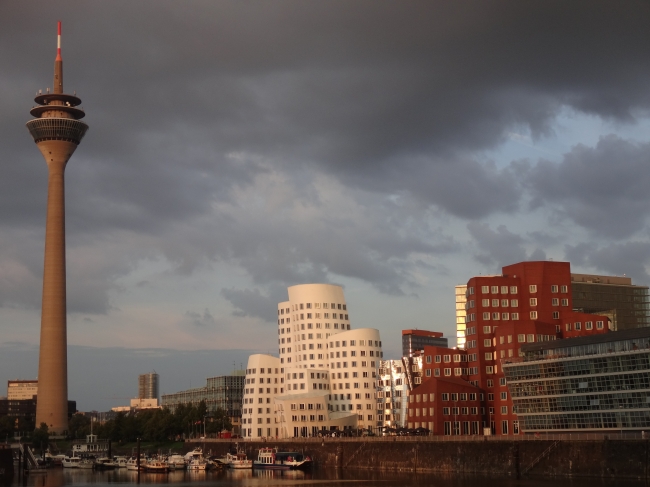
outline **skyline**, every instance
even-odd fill
[[[334,2],[325,5],[284,2],[252,7],[235,2],[197,2],[191,12],[172,2],[111,3],[89,2],[71,7],[62,2],[39,2],[37,10],[10,0],[0,24],[3,154],[0,200],[0,348],[20,344],[28,349],[38,343],[46,177],[23,128],[30,97],[49,79],[51,27],[59,18],[66,24],[66,88],[84,99],[93,130],[72,162],[66,197],[68,238],[68,344],[81,348],[204,350],[239,349],[264,352],[275,335],[275,310],[290,285],[324,281],[344,286],[353,326],[379,328],[387,358],[399,357],[401,329],[420,328],[455,336],[454,287],[475,275],[497,272],[501,266],[529,259],[569,260],[574,272],[632,276],[634,284],[649,285],[647,168],[650,161],[650,35],[647,31],[650,7],[643,4],[532,2],[523,6],[508,1],[487,5],[430,3]],[[229,371],[191,371],[197,380]],[[136,376],[165,364],[153,364],[132,373]],[[81,408],[88,401],[69,392]],[[93,369],[92,361],[69,365]]]

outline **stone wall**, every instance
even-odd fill
[[[646,479],[648,474],[648,440],[556,441],[545,440],[525,441],[474,441],[462,442],[418,441],[362,440],[355,441],[313,440],[302,441],[277,441],[259,442],[241,441],[237,444],[252,458],[256,460],[258,448],[278,446],[281,451],[299,451],[311,456],[319,468],[340,468],[411,472],[431,472],[492,475],[516,477],[520,475],[537,476],[572,476]],[[237,443],[222,440],[199,443],[186,443],[187,451],[199,445],[216,456],[222,456]]]

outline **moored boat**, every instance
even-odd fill
[[[127,461],[126,466],[127,470],[136,471],[138,470],[137,462],[137,458],[133,457]],[[142,458],[140,460],[140,470],[142,471],[144,466],[147,462],[146,459]]]
[[[206,460],[202,458],[193,458],[187,465],[187,470],[190,471],[202,471],[207,470],[208,464]]]
[[[172,454],[167,459],[167,463],[169,466],[170,470],[177,470],[186,469],[187,463],[182,455],[176,454]]]
[[[158,460],[154,460],[146,463],[143,468],[145,472],[154,473],[167,473],[169,470],[169,466],[164,462]]]
[[[70,457],[66,456],[62,461],[62,466],[65,468],[78,468],[80,463],[81,459],[80,457]]]
[[[253,466],[253,461],[248,459],[246,453],[239,451],[235,454],[227,453],[225,458],[225,462],[229,468],[236,469],[251,469]]]
[[[95,465],[95,463],[94,459],[90,458],[84,458],[79,461],[78,466],[79,469],[93,469]]]
[[[103,457],[95,460],[95,462],[94,466],[95,470],[112,470],[116,468],[117,466],[113,460],[107,457]]]
[[[290,470],[303,470],[311,468],[313,462],[310,457],[298,452],[279,452],[277,448],[263,448],[259,450],[258,459],[253,463],[254,468],[265,469]]]

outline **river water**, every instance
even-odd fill
[[[176,471],[165,474],[140,473],[140,485],[161,484],[175,484],[175,487],[211,487],[224,486],[241,487],[307,487],[311,486],[326,487],[421,487],[425,486],[446,487],[612,487],[616,486],[639,487],[648,485],[641,481],[589,479],[549,479],[535,478],[518,480],[506,477],[502,478],[490,478],[471,476],[459,476],[365,471],[361,470],[318,470],[311,472],[292,471],[246,470],[227,470],[223,471],[195,472]],[[62,487],[66,486],[85,487],[113,487],[117,484],[138,485],[138,473],[122,469],[113,471],[97,472],[86,470],[55,468],[46,473],[14,478],[12,482],[5,484],[0,483],[4,487]]]

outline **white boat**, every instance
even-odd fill
[[[138,470],[137,464],[137,460],[134,456],[127,461],[126,466],[127,470],[136,471]],[[140,460],[140,470],[142,471],[144,466],[147,462],[146,459],[142,458]]]
[[[70,457],[66,456],[62,461],[62,466],[65,468],[78,468],[80,463],[81,459],[80,457]]]
[[[248,459],[246,453],[240,451],[235,454],[227,453],[225,458],[225,462],[229,468],[238,469],[252,469],[253,465],[253,461]]]
[[[89,458],[83,458],[85,459],[81,459],[78,465],[79,470],[80,469],[93,469],[95,464],[94,460]]]
[[[167,457],[167,462],[171,470],[181,470],[186,468],[187,464],[185,459],[182,455],[178,454],[174,454]]]
[[[128,459],[125,457],[115,457],[114,464],[115,462],[116,468],[126,468]]]
[[[193,458],[187,465],[187,470],[190,471],[205,471],[207,468],[208,464],[206,460],[202,458]]]
[[[310,457],[298,452],[279,452],[277,448],[263,448],[259,450],[258,458],[254,463],[254,468],[284,470],[303,470],[311,468],[312,462]]]
[[[203,458],[203,455],[202,448],[199,447],[185,454],[184,459],[186,463],[189,463],[192,459],[197,458]]]

